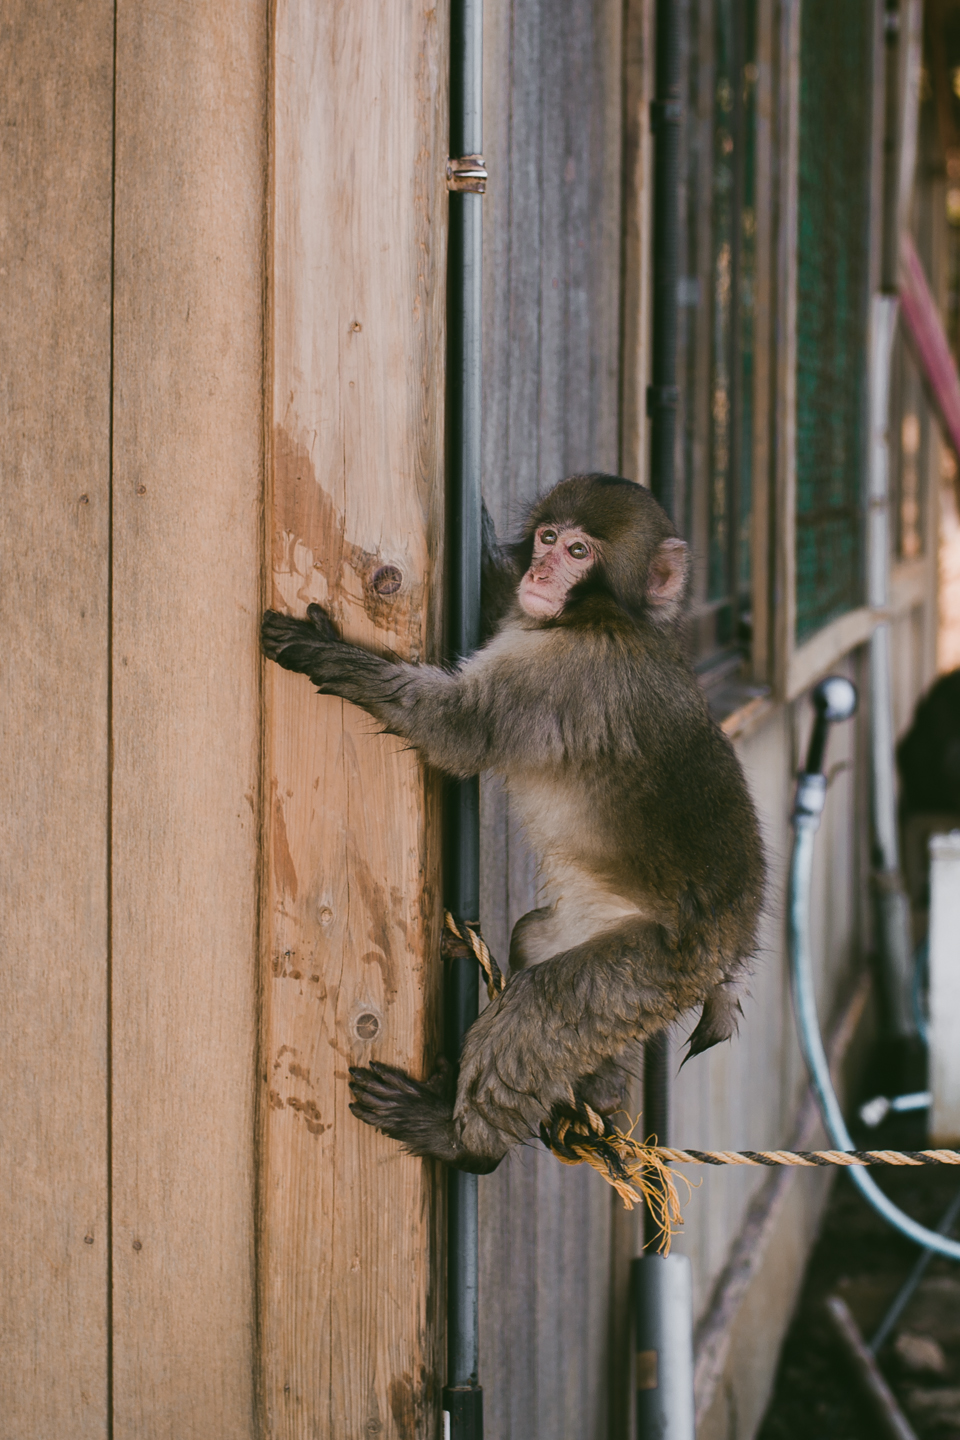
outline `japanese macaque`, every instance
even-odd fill
[[[560,1122],[591,1109],[606,1117],[620,1108],[638,1044],[698,1005],[702,1009],[688,1046],[690,1056],[732,1036],[740,1007],[736,991],[754,947],[765,872],[756,816],[733,748],[712,720],[684,651],[681,627],[687,568],[686,547],[649,491],[630,481],[600,474],[565,479],[532,508],[521,542],[501,549],[485,516],[484,577],[488,642],[453,670],[388,660],[341,640],[323,609],[311,604],[306,620],[267,612],[262,627],[263,651],[282,666],[308,675],[321,693],[338,695],[364,708],[387,731],[412,744],[427,763],[460,778],[488,769],[502,775],[540,861],[547,902],[519,919],[512,935],[506,988],[482,1012],[465,1037],[456,1079],[442,1068],[426,1083],[381,1062],[352,1070],[353,1113],[420,1155],[431,1155],[463,1170],[488,1173],[517,1141],[542,1133],[561,1137]]]
[[[901,779],[901,807],[903,814],[960,812],[960,669],[940,677],[918,703],[912,725],[897,747],[897,757]]]

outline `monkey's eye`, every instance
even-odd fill
[[[587,559],[590,553],[589,548],[583,541],[574,541],[568,548],[568,553],[574,558],[578,560]]]
[[[539,532],[539,538],[541,542],[546,545],[551,545],[555,544],[558,538],[558,532],[554,529],[550,527],[546,527]]]

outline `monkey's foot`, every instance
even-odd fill
[[[369,1068],[350,1067],[351,1112],[361,1120],[400,1142],[409,1153],[421,1156],[433,1156],[456,1168],[474,1173],[490,1173],[500,1160],[472,1154],[458,1141],[453,1121],[454,1075],[449,1064],[442,1059],[428,1082],[419,1082],[399,1068],[373,1061]]]
[[[327,644],[340,641],[337,631],[325,611],[316,603],[308,606],[306,619],[283,615],[271,610],[265,612],[261,625],[261,646],[263,653],[286,669],[299,673],[310,673],[316,665],[318,654]]]
[[[542,1143],[560,1157],[575,1163],[583,1158],[573,1147],[588,1141],[595,1143],[616,1132],[609,1118],[600,1115],[581,1099],[574,1105],[556,1105],[551,1112],[549,1122],[541,1122],[540,1135]]]

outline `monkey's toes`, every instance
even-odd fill
[[[571,1117],[568,1112],[559,1114],[554,1112],[549,1122],[540,1122],[540,1137],[543,1144],[555,1153],[573,1161],[578,1161],[581,1157],[566,1143],[567,1137],[573,1138],[581,1134],[575,1127],[571,1132]]]

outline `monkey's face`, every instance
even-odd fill
[[[555,618],[560,615],[570,591],[590,570],[597,558],[596,542],[584,529],[572,526],[543,524],[534,533],[532,560],[520,583],[517,595],[520,607],[529,616],[539,619]]]

